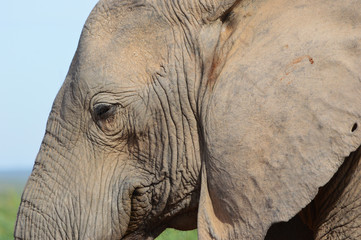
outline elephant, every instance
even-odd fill
[[[198,228],[198,239],[279,239],[291,229],[307,229],[309,239],[359,239],[361,235],[361,121],[361,1],[357,0],[150,0],[100,0],[92,11],[84,26],[77,49],[64,82],[55,99],[49,116],[43,141],[21,199],[14,234],[15,239],[154,239],[166,228],[188,230]]]

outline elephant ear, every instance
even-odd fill
[[[214,82],[208,88],[202,104],[201,119],[205,146],[202,163],[201,192],[198,216],[199,239],[263,239],[272,223],[289,220],[310,202],[315,197],[319,188],[329,181],[349,154],[361,145],[361,28],[360,1],[303,1],[301,6],[298,1],[278,0],[276,1],[260,1],[254,11],[246,15],[235,28],[232,46]]]

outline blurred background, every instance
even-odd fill
[[[0,151],[0,240],[13,239],[13,230],[21,194],[31,170],[45,131],[46,122],[54,99],[66,75],[77,46],[81,31],[88,15],[98,0],[80,0],[74,1],[68,0],[56,1],[34,0],[21,0],[19,1],[2,1],[0,11]],[[158,239],[196,239],[196,231],[186,232],[178,232],[174,230],[167,230]]]

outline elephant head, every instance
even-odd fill
[[[314,198],[318,189],[329,181],[345,158],[361,144],[361,131],[357,128],[361,117],[361,71],[357,63],[361,55],[358,46],[361,27],[351,23],[357,18],[339,21],[346,9],[351,15],[361,4],[353,1],[335,1],[331,4],[324,0],[316,4],[308,0],[301,6],[297,1],[205,0],[101,0],[91,13],[84,27],[77,50],[64,83],[55,100],[49,117],[43,142],[21,200],[15,232],[15,239],[152,239],[167,227],[190,229],[198,227],[200,239],[262,239],[272,223],[289,220]]]

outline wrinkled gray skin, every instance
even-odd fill
[[[78,48],[65,81],[55,100],[48,122],[44,139],[22,198],[15,230],[15,239],[152,239],[166,228],[191,229],[198,227],[199,239],[264,239],[271,225],[291,219],[299,213],[297,221],[308,226],[315,239],[358,239],[361,235],[361,167],[359,150],[343,161],[361,145],[361,25],[361,1],[349,0],[326,1],[266,0],[101,0],[92,12],[84,27]]]

